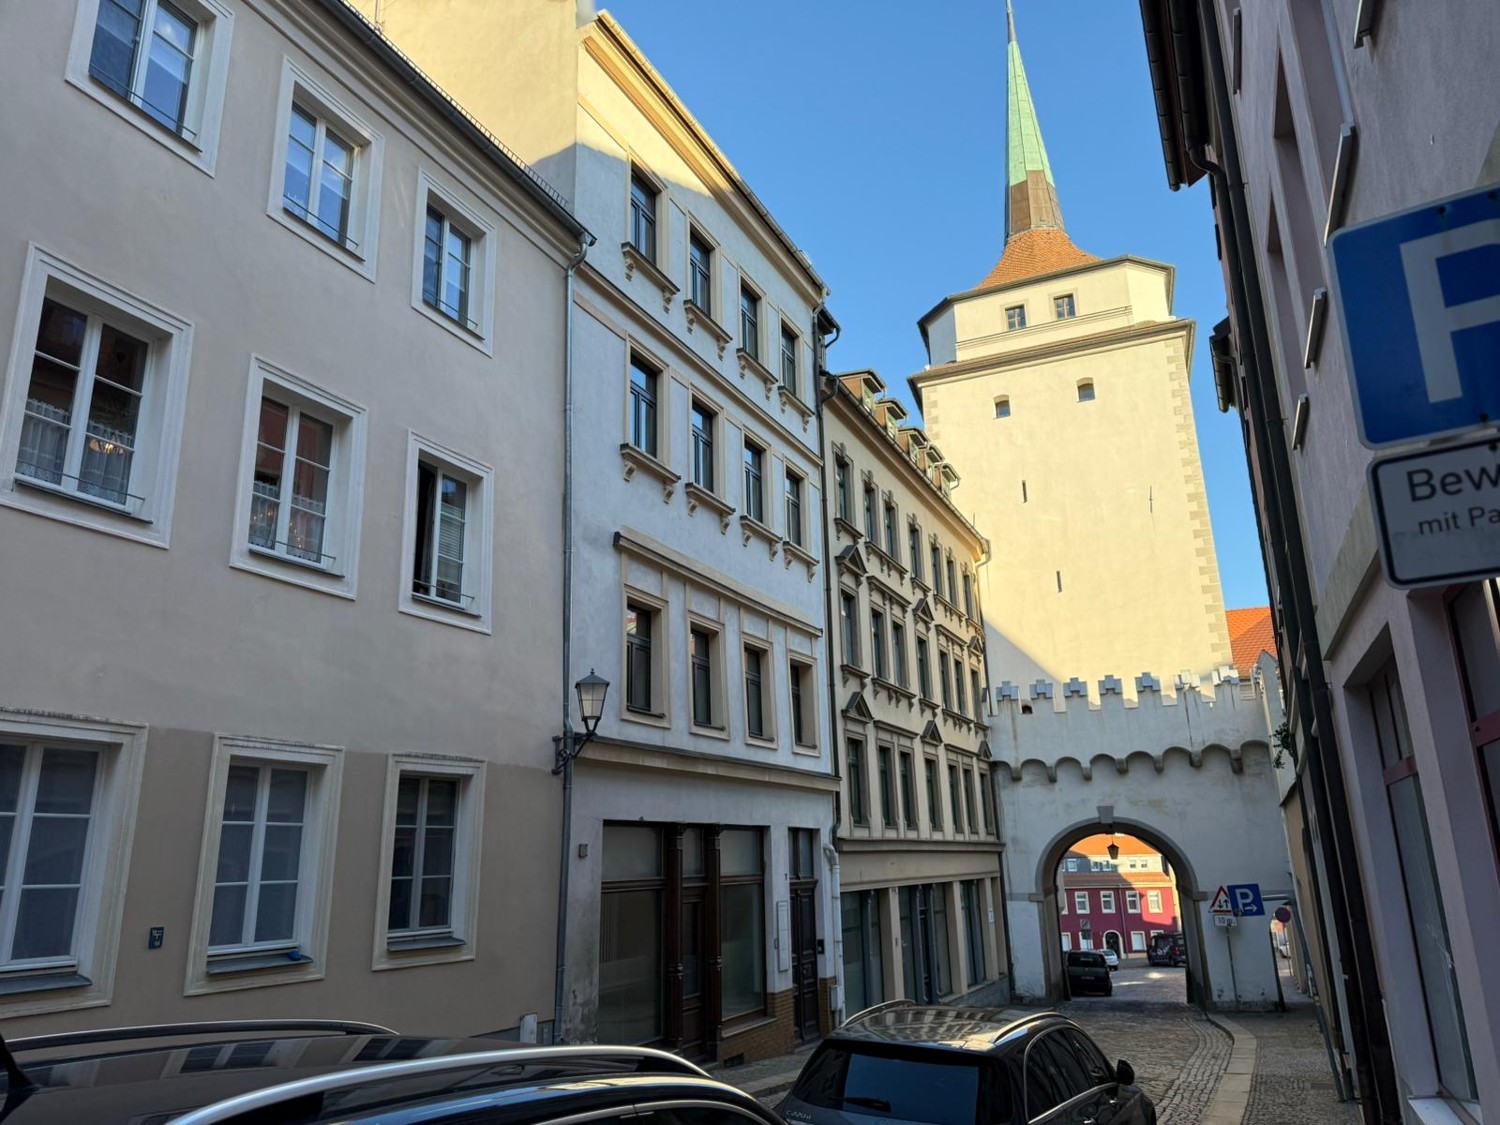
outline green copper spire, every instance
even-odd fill
[[[1011,6],[1007,0],[1008,68],[1007,78],[1008,150],[1006,217],[1007,239],[1029,230],[1064,229],[1057,194],[1020,53]]]

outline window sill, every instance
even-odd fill
[[[853,523],[841,516],[835,516],[834,521],[835,529],[848,537],[852,543],[857,544],[863,539],[863,534]]]
[[[186,138],[162,125],[143,111],[105,86],[89,74],[86,67],[82,74],[68,73],[67,81],[81,91],[208,176],[213,177],[215,173],[215,152]]]
[[[411,302],[413,309],[437,326],[443,329],[453,336],[486,356],[493,356],[493,344],[491,334],[484,331],[484,325],[472,327],[453,318],[432,306],[424,300],[415,299]]]
[[[278,202],[266,210],[269,218],[351,270],[373,283],[375,279],[375,268],[372,260],[364,254],[325,234],[316,227],[288,211],[281,205],[278,197]],[[275,195],[281,196],[279,189]],[[373,228],[373,219],[369,225]],[[373,242],[373,238],[366,240]]]
[[[863,686],[870,678],[869,673],[857,666],[847,663],[842,663],[840,666],[840,671],[846,682],[851,678],[855,679]]]
[[[208,960],[205,971],[208,976],[212,977],[279,969],[313,967],[312,959],[299,954],[295,960],[291,956],[292,950],[282,951],[252,952],[243,954],[231,954],[213,957]]]
[[[762,380],[767,401],[771,396],[772,390],[780,384],[777,378],[762,362],[742,347],[737,350],[738,365],[742,379],[748,373],[753,373]]]
[[[724,1040],[767,1026],[774,1025],[775,1019],[766,1015],[763,1010],[758,1012],[751,1012],[732,1017],[726,1017],[721,1027],[721,1035]]]
[[[356,597],[354,580],[311,563],[290,558],[281,554],[242,542],[236,546],[229,563],[235,568],[316,591],[352,600]]]
[[[748,745],[755,748],[774,751],[778,749],[778,744],[774,735],[754,734],[747,732],[745,741]]]
[[[718,358],[722,360],[731,338],[730,332],[717,322],[708,311],[690,300],[683,302],[686,314],[686,325],[688,333],[692,334],[696,327],[701,327],[716,345]]]
[[[782,541],[782,549],[788,568],[794,559],[801,562],[806,567],[808,582],[812,581],[818,562],[817,557],[801,546],[784,537]]]
[[[391,954],[442,949],[463,948],[468,944],[450,933],[403,936],[388,936],[387,949]]]
[[[628,442],[622,442],[619,447],[620,454],[625,463],[624,478],[627,482],[640,470],[657,479],[664,489],[663,501],[669,503],[674,488],[681,479],[680,475],[653,455]]]
[[[691,733],[703,737],[707,737],[727,741],[730,737],[727,726],[718,724],[704,724],[693,722],[690,726]]]
[[[442,600],[413,592],[403,593],[399,600],[398,608],[401,613],[453,627],[487,635],[493,633],[487,612],[463,608]]]
[[[739,518],[743,541],[743,545],[748,546],[752,538],[759,538],[769,546],[769,558],[774,559],[781,545],[781,540],[775,531],[761,521],[743,512]]]
[[[664,713],[632,708],[627,706],[622,709],[621,716],[622,721],[664,728],[671,726],[668,716]]]
[[[789,388],[783,383],[779,387],[778,392],[781,403],[786,406],[790,406],[794,411],[800,415],[803,428],[805,432],[814,413],[812,408],[794,391]]]
[[[726,534],[735,509],[733,505],[705,487],[690,481],[683,486],[687,501],[689,515],[693,515],[699,507],[707,508],[716,514],[720,520],[721,534]]]
[[[877,675],[874,679],[876,687],[892,695],[909,704],[915,703],[917,697],[916,693],[894,681],[889,680]]]
[[[50,971],[11,974],[0,978],[0,998],[46,991],[90,987],[94,982],[74,969],[61,969]]]
[[[13,478],[16,485],[22,488],[55,497],[65,501],[107,513],[124,520],[129,520],[150,527],[154,522],[146,517],[133,513],[122,507],[69,489],[17,473]]]
[[[663,312],[669,311],[673,297],[678,293],[679,287],[649,258],[636,248],[634,244],[628,241],[621,244],[621,249],[624,256],[626,280],[630,280],[637,270],[661,290],[663,301]]]

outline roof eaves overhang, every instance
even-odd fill
[[[1202,99],[1195,92],[1201,89],[1202,64],[1199,27],[1193,0],[1140,0],[1146,50],[1168,183],[1172,191],[1193,184],[1205,174],[1190,156],[1196,140],[1205,137]]]
[[[741,176],[707,131],[695,118],[668,83],[609,11],[599,11],[593,20],[636,67],[667,108],[679,119],[727,181],[766,225],[797,265],[825,298],[829,295],[828,287],[816,270],[805,252],[800,249]],[[321,0],[328,4],[335,0]]]
[[[594,237],[570,210],[559,193],[534,170],[513,153],[397,48],[361,13],[342,0],[315,0],[316,5],[339,24],[403,81],[507,178],[515,184],[572,236],[593,243]]]

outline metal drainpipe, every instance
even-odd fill
[[[573,536],[572,531],[573,433],[573,333],[576,271],[596,239],[586,232],[580,240],[579,252],[566,267],[565,297],[564,388],[564,451],[562,517],[562,599],[561,612],[562,706],[563,798],[556,933],[553,1043],[566,1042],[563,1032],[572,808],[573,767],[572,750],[574,735],[571,719],[571,643]]]
[[[1350,1029],[1356,1047],[1356,1076],[1365,1120],[1398,1123],[1402,1120],[1377,975],[1368,941],[1356,939],[1370,930],[1349,814],[1348,798],[1333,738],[1334,727],[1313,610],[1313,599],[1299,527],[1285,434],[1281,421],[1273,365],[1261,360],[1272,355],[1255,261],[1243,177],[1233,123],[1221,98],[1212,99],[1223,144],[1223,167],[1207,159],[1204,139],[1194,138],[1189,150],[1194,163],[1212,176],[1217,190],[1223,192],[1232,226],[1223,239],[1236,306],[1247,323],[1245,338],[1250,344],[1246,384],[1264,453],[1262,477],[1276,568],[1287,579],[1309,690],[1295,692],[1304,731],[1320,733],[1309,736],[1308,776],[1321,819],[1334,841],[1334,863],[1329,865],[1328,880],[1334,900],[1346,908],[1332,911],[1341,966],[1353,965],[1354,980],[1346,983]],[[1214,91],[1228,89],[1214,0],[1198,0],[1198,14]],[[1298,653],[1283,651],[1284,671],[1295,672]]]
[[[834,778],[841,778],[841,756],[834,670],[834,640],[832,606],[832,541],[829,535],[828,472],[825,413],[825,405],[831,395],[824,393],[823,380],[829,379],[823,357],[842,332],[836,326],[833,338],[824,342],[818,327],[819,316],[814,313],[812,338],[816,341],[814,371],[814,394],[820,462],[820,526],[822,531],[824,564],[826,657],[830,739],[830,764]],[[844,1008],[844,978],[841,913],[841,877],[837,849],[838,831],[841,825],[841,798],[836,794],[830,830],[831,847],[825,846],[825,855],[831,868],[830,926],[833,932],[835,977],[841,1003],[836,1013],[830,1004],[830,1022],[836,1027]]]

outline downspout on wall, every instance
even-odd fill
[[[564,1042],[565,975],[571,838],[573,763],[571,752],[574,736],[571,720],[571,645],[573,534],[572,504],[573,488],[573,339],[576,274],[595,238],[586,231],[581,237],[578,254],[567,264],[565,285],[564,396],[564,450],[562,511],[561,670],[563,777],[563,794],[555,962],[554,1009],[552,1036],[553,1043]]]

